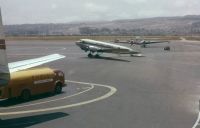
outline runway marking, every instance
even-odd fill
[[[86,105],[87,104],[96,102],[110,97],[111,96],[115,93],[116,93],[117,89],[113,87],[112,86],[99,84],[91,83],[82,82],[74,81],[67,80],[68,82],[73,83],[79,83],[89,85],[93,84],[91,85],[103,87],[110,89],[110,91],[102,96],[96,98],[91,100],[83,101],[81,102],[68,105],[66,105],[55,107],[48,108],[42,109],[29,110],[25,111],[10,112],[6,112],[0,113],[0,116],[6,115],[4,116],[13,115],[25,114],[32,113],[36,113],[40,112],[53,111],[63,109],[69,108],[76,107],[83,105]]]
[[[192,128],[197,128],[195,127],[199,126],[200,118],[200,99],[199,101],[199,111],[197,119],[195,123]]]
[[[94,87],[94,85],[90,85],[89,89],[88,87],[87,90],[82,91],[72,95],[57,99],[47,101],[41,102],[36,103],[32,104],[23,105],[14,107],[0,108],[0,110],[12,109],[17,108],[25,107],[37,105],[47,103],[61,100],[76,96],[87,92],[93,89]]]
[[[200,118],[200,111],[198,114],[198,117],[195,123],[192,128],[196,128],[199,124]]]

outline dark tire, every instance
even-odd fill
[[[88,55],[89,58],[92,58],[93,56],[90,52]]]
[[[101,55],[97,54],[96,53],[95,58],[100,58],[100,56]]]
[[[60,94],[62,91],[62,87],[61,83],[58,83],[55,87],[54,93],[56,94]]]
[[[26,101],[30,100],[31,96],[31,94],[29,90],[23,90],[20,97],[21,100]]]
[[[165,52],[166,51],[170,51],[170,47],[169,46],[165,46],[167,47],[164,47]]]

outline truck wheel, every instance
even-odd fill
[[[56,85],[54,92],[56,94],[60,94],[62,91],[62,87],[60,83]]]
[[[20,97],[23,101],[28,101],[30,99],[31,95],[30,91],[28,90],[23,90]]]

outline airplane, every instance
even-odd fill
[[[131,46],[135,44],[136,45],[140,45],[141,47],[146,48],[147,44],[151,44],[162,43],[167,43],[165,42],[169,43],[169,41],[149,41],[145,40],[137,41],[138,40],[134,41],[136,40],[132,40],[129,42],[131,45]]]
[[[142,40],[134,39],[136,40],[133,39],[125,41],[121,41],[117,39],[113,41],[116,43],[127,43],[131,45],[131,46],[136,45],[140,45],[141,47],[146,48],[147,44],[163,43],[167,43],[165,42],[169,43],[169,41],[152,41]]]
[[[10,81],[10,77],[12,73],[27,69],[34,67],[50,62],[60,59],[65,58],[65,56],[58,54],[52,54],[50,55],[37,58],[25,60],[16,62],[8,63],[7,59],[6,48],[6,43],[4,33],[2,21],[1,10],[0,11],[0,87],[4,87],[4,86],[8,85],[9,81]]]
[[[90,58],[95,57],[97,58],[101,56],[99,55],[103,53],[107,53],[120,54],[118,55],[123,54],[130,54],[132,56],[141,56],[140,52],[132,49],[128,47],[123,46],[110,43],[99,41],[88,39],[81,39],[81,40],[76,42],[76,45],[80,47],[80,48],[86,52],[88,52],[88,57]]]

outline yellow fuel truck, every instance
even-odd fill
[[[3,87],[0,88],[0,98],[3,99],[8,98],[12,98],[19,97],[24,100],[29,100],[31,96],[49,92],[52,92],[57,94],[62,92],[62,89],[65,85],[66,87],[65,81],[64,74],[62,71],[54,69],[48,68],[36,68],[34,69],[30,69],[22,71],[15,72],[10,74],[10,81],[7,86]]]

